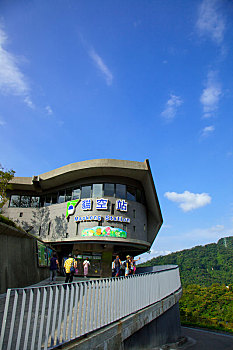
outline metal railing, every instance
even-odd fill
[[[181,287],[178,267],[174,266],[166,270],[142,274],[126,277],[114,278],[110,278],[98,280],[30,288],[14,289],[8,289],[6,296],[4,311],[1,316],[2,324],[0,339],[0,349],[3,350],[52,349],[59,345],[63,344],[111,323],[159,301],[178,290]]]

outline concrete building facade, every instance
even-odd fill
[[[8,192],[9,200],[4,209],[4,214],[54,248],[58,252],[60,260],[71,252],[78,257],[80,273],[82,273],[82,262],[87,256],[91,263],[90,275],[105,277],[111,275],[111,260],[118,253],[123,260],[127,254],[135,256],[149,250],[162,224],[162,216],[148,160],[141,162],[107,159],[98,159],[74,163],[43,174],[31,177],[15,177],[11,182],[11,188]]]

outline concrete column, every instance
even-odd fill
[[[101,277],[105,278],[106,277],[111,277],[112,275],[112,259],[113,249],[112,245],[106,245],[102,253],[101,270]]]

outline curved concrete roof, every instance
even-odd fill
[[[147,203],[148,221],[148,241],[152,243],[160,228],[163,221],[161,212],[148,159],[143,162],[113,159],[96,159],[94,160],[89,160],[70,164],[36,176],[30,177],[14,177],[11,182],[12,188],[14,190],[46,190],[85,178],[100,176],[118,176],[127,177],[139,181],[142,185],[144,189]]]

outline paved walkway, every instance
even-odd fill
[[[30,286],[27,287],[36,287],[41,286],[50,285],[50,279],[48,278],[44,280]],[[78,277],[74,276],[73,281],[74,282],[88,281],[92,280],[96,280],[98,278],[90,278]],[[54,284],[61,284],[65,283],[65,276],[59,276],[56,278],[56,282],[51,283]]]

